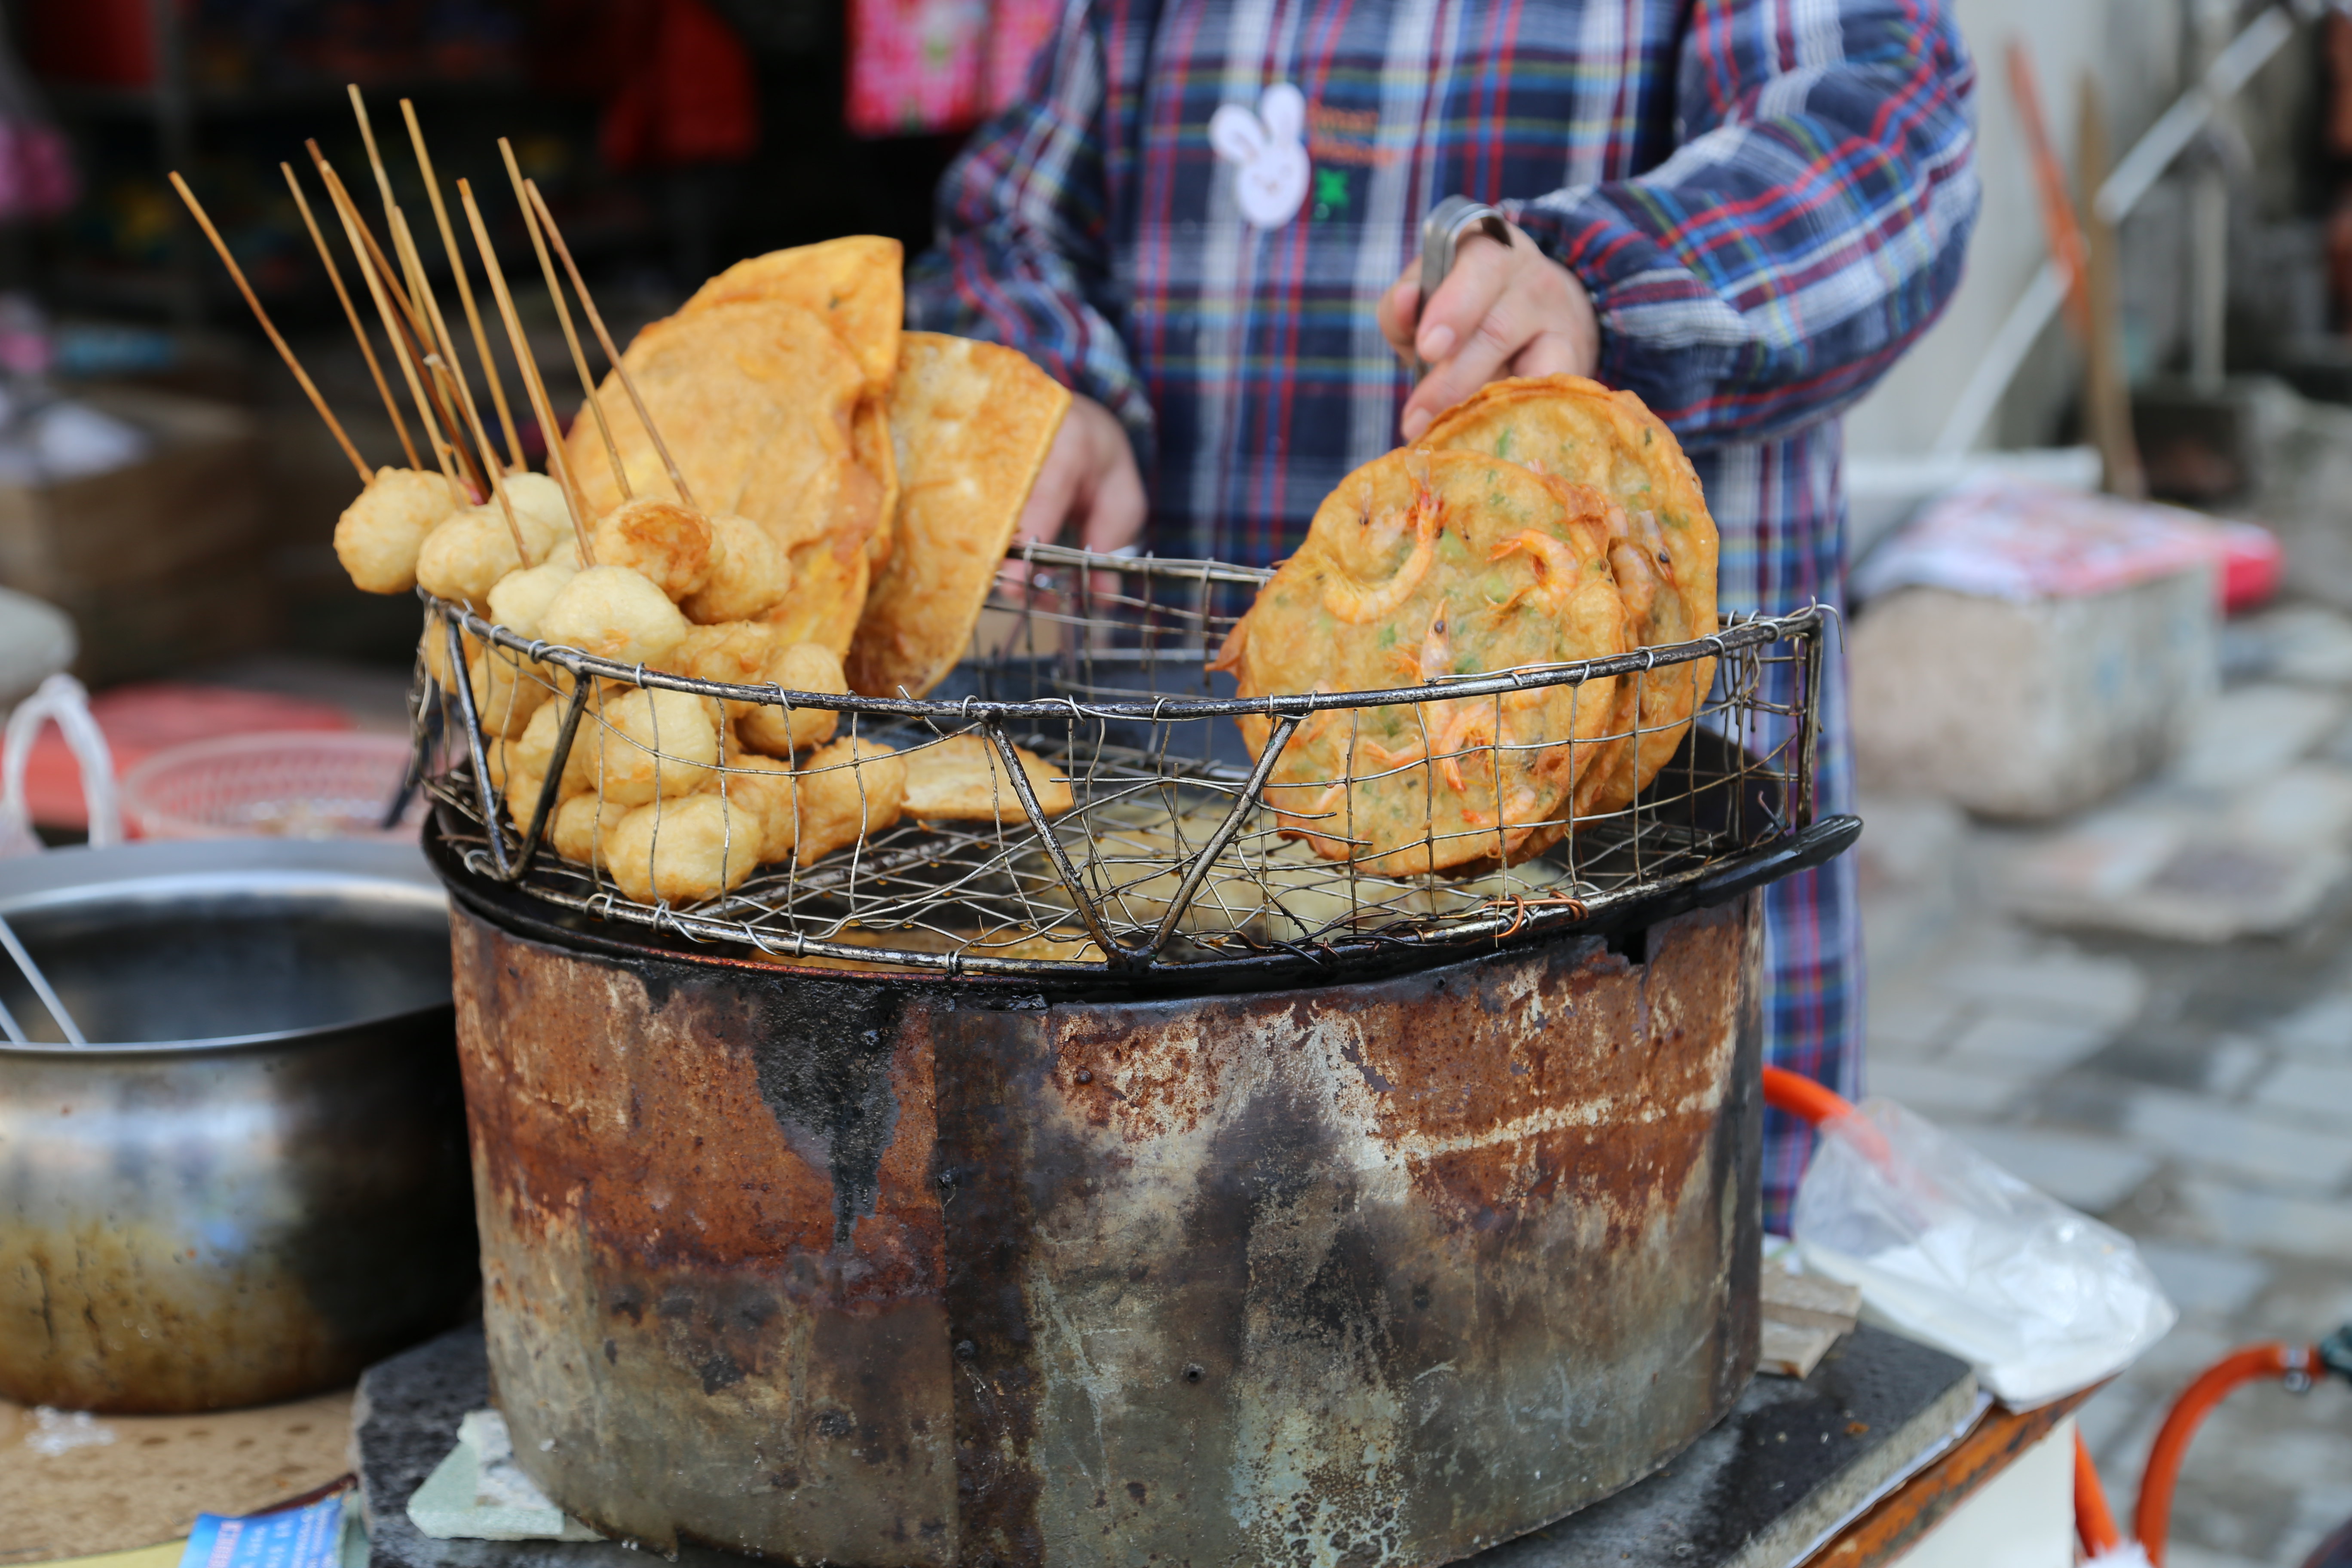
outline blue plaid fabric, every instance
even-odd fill
[[[1071,0],[1019,103],[982,130],[941,184],[939,243],[908,278],[912,323],[1011,344],[1122,418],[1144,466],[1156,551],[1265,564],[1294,549],[1316,506],[1345,473],[1392,447],[1409,382],[1376,328],[1372,307],[1414,255],[1419,215],[1456,192],[1501,205],[1591,290],[1603,331],[1600,379],[1638,392],[1691,449],[1723,536],[1722,604],[1774,612],[1843,598],[1839,414],[1931,321],[1956,284],[1979,196],[1971,160],[1972,68],[1938,0]],[[1851,1093],[1859,1088],[1862,984],[1851,870],[1835,867],[1779,884],[1768,896],[1768,1057]],[[1255,106],[1276,81],[1305,94],[1310,187],[1295,218],[1272,229],[1248,225],[1207,129],[1220,105]],[[1849,802],[1842,666],[1825,682],[1822,809]],[[1767,1139],[1768,1218],[1778,1224],[1806,1152],[1801,1137],[1776,1121]]]

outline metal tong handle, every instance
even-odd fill
[[[1429,211],[1422,225],[1421,273],[1415,326],[1417,335],[1421,313],[1453,268],[1460,239],[1475,229],[1508,247],[1513,242],[1508,222],[1498,208],[1458,195],[1446,197]],[[1417,381],[1428,374],[1430,367],[1416,355],[1412,361],[1412,374]]]

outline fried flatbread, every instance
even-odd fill
[[[857,359],[872,397],[887,397],[898,365],[904,310],[902,245],[894,238],[852,235],[813,245],[775,251],[739,262],[706,282],[684,305],[681,314],[733,302],[780,301],[799,306],[818,315]]]
[[[1439,418],[1419,444],[1425,448],[1479,451],[1529,466],[1559,481],[1600,489],[1622,510],[1612,522],[1609,553],[1613,574],[1627,605],[1633,647],[1653,647],[1702,638],[1717,631],[1717,533],[1692,466],[1671,431],[1630,391],[1612,392],[1588,379],[1564,375],[1497,381]],[[1607,767],[1594,769],[1574,799],[1577,816],[1622,810],[1675,751],[1713,680],[1714,659],[1668,665],[1620,681],[1619,711],[1610,729],[1622,737]]]
[[[889,563],[877,580],[845,662],[852,690],[870,695],[923,695],[934,687],[963,654],[1024,504],[1070,403],[1070,394],[1020,353],[1000,346],[931,333],[906,332],[889,421],[900,491]]]
[[[876,521],[867,536],[866,552],[871,571],[878,575],[887,565],[895,538],[895,519],[899,491],[897,460],[890,429],[888,404],[883,398],[870,397],[860,405],[852,424],[853,451],[858,465],[873,477],[880,493],[876,503]]]
[[[1025,820],[1025,814],[1013,786],[1010,774],[994,745],[983,736],[965,732],[904,753],[908,772],[904,814],[925,822],[946,821],[1016,822]],[[1074,794],[1061,770],[1025,748],[1014,748],[1042,810],[1050,818],[1073,808]]]
[[[1604,552],[1606,500],[1595,491],[1551,483],[1520,466],[1475,453],[1397,451],[1349,474],[1318,510],[1302,548],[1269,580],[1227,644],[1219,664],[1236,672],[1241,696],[1369,691],[1520,667],[1610,657],[1625,649],[1625,613]],[[1318,854],[1392,875],[1524,859],[1532,837],[1568,796],[1615,710],[1615,681],[1600,678],[1507,694],[1320,711],[1304,721],[1276,764],[1264,795],[1286,836],[1305,838]],[[1239,721],[1251,752],[1262,754],[1273,721],[1255,714]]]
[[[809,636],[843,653],[862,610],[868,575],[862,563],[883,501],[880,482],[856,460],[852,420],[864,392],[864,377],[850,353],[814,313],[790,303],[751,302],[715,305],[658,321],[640,333],[623,359],[702,509],[735,512],[764,527],[791,557],[793,585],[768,618]],[[636,495],[676,499],[657,454],[616,377],[609,377],[599,395]],[[620,503],[619,487],[592,419],[574,420],[567,452],[590,504],[602,514]]]

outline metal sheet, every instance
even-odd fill
[[[1725,1412],[1753,1370],[1757,1338],[1758,1020],[1750,984],[1760,933],[1751,900],[1678,917],[1615,952],[1593,939],[1514,951],[1370,984],[1174,1002],[1054,1001],[1005,985],[919,982],[554,948],[458,911],[455,981],[471,1117],[491,1367],[523,1464],[559,1501],[599,1528],[664,1549],[684,1539],[833,1564],[1437,1563],[1556,1519],[1651,1470]]]

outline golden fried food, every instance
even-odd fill
[[[742,713],[739,726],[745,746],[770,755],[791,758],[805,754],[808,749],[832,738],[841,717],[836,710],[793,704],[788,708],[761,703]],[[840,661],[826,646],[803,642],[782,648],[772,660],[762,679],[792,692],[845,694],[848,690]]]
[[[784,599],[792,585],[791,562],[783,550],[764,529],[740,515],[721,512],[708,519],[714,542],[711,570],[703,587],[679,601],[681,609],[693,621],[703,626],[748,621],[765,614]]]
[[[597,521],[590,533],[594,557],[598,564],[626,567],[652,581],[674,603],[699,592],[709,580],[721,547],[715,546],[714,531],[704,516],[672,500],[641,496],[612,510]]]
[[[922,821],[1026,821],[1025,814],[1013,789],[1011,777],[995,746],[981,734],[963,733],[907,752],[906,815]],[[1024,748],[1014,748],[1044,814],[1050,817],[1067,812],[1074,805],[1073,792],[1062,771]]]
[[[392,595],[408,592],[415,585],[418,555],[425,537],[460,506],[445,477],[409,468],[378,468],[359,497],[340,516],[332,537],[338,559],[356,586],[367,593]]]
[[[630,805],[680,797],[712,785],[720,753],[719,731],[722,719],[715,701],[689,693],[660,689],[642,689],[616,683],[605,686],[592,702],[574,743],[574,755],[584,758],[585,778],[609,801]]]
[[[1561,481],[1600,489],[1622,508],[1612,520],[1609,556],[1615,580],[1627,604],[1633,646],[1653,647],[1706,637],[1717,630],[1717,584],[1718,537],[1695,471],[1671,431],[1631,391],[1612,391],[1581,377],[1556,376],[1497,381],[1441,417],[1422,439],[1424,448],[1481,451],[1523,464]],[[1675,752],[1713,680],[1712,658],[1669,665],[1621,681],[1612,731],[1629,737],[1640,723],[1640,748],[1620,743],[1610,767],[1595,770],[1575,797],[1578,816],[1618,810],[1629,805]]]
[[[772,252],[738,263],[709,280],[685,303],[681,314],[725,304],[771,300],[796,305],[819,316],[858,362],[871,396],[887,397],[896,373],[904,309],[902,245],[893,238],[852,235],[816,244]]]
[[[877,522],[868,536],[866,552],[871,573],[878,574],[887,568],[895,540],[899,483],[887,400],[871,396],[860,405],[852,420],[853,452],[859,466],[874,477],[880,492],[877,501]]]
[[[567,702],[542,704],[531,716],[520,736],[505,747],[508,768],[543,779],[551,767]],[[583,715],[566,759],[559,794],[567,798],[590,788],[594,781],[595,745],[593,737],[597,726],[592,710]]]
[[[761,863],[778,862],[789,858],[794,846],[798,824],[798,780],[789,763],[781,760],[731,748],[717,786],[719,793],[752,812],[761,823],[762,836],[758,854]]]
[[[822,555],[862,558],[878,518],[880,483],[855,460],[851,420],[866,387],[858,363],[815,314],[796,305],[765,301],[714,305],[674,316],[645,329],[623,358],[700,507],[708,513],[735,512],[765,529],[791,557],[793,577],[778,612],[810,626],[842,624],[835,652],[843,651],[863,602],[863,579],[816,568]],[[610,378],[600,395],[635,494],[677,499],[631,401]],[[610,511],[622,499],[593,420],[581,419],[569,437],[569,459],[593,507]],[[821,602],[853,592],[846,606]]]
[[[733,685],[762,685],[772,679],[768,672],[781,650],[773,628],[756,621],[739,621],[693,626],[664,668],[694,679]],[[730,700],[723,704],[730,722],[741,719],[763,705],[758,703]]]
[[[527,540],[546,539],[553,546],[574,542],[574,533],[571,511],[561,487],[552,478],[538,473],[525,472],[503,476],[499,481]],[[495,496],[488,502],[491,510],[499,510]],[[549,557],[543,553],[538,559],[542,562]]]
[[[1070,404],[1070,394],[1014,350],[938,334],[909,332],[902,340],[898,383],[890,407],[900,497],[889,563],[875,584],[845,663],[853,689],[871,695],[924,695],[963,654],[1032,487]]]
[[[689,633],[689,623],[660,588],[644,575],[623,566],[600,565],[579,571],[553,595],[541,613],[537,635],[541,639],[625,664],[663,668]]]
[[[509,648],[491,644],[474,643],[469,637],[468,672],[476,709],[485,733],[508,738],[520,737],[535,713],[554,692],[555,668],[526,658]]]
[[[806,759],[798,781],[794,854],[798,864],[806,865],[857,840],[887,830],[900,819],[907,784],[907,763],[890,747],[870,741],[844,738],[822,748]]]
[[[820,644],[839,658],[845,656],[868,598],[872,574],[866,552],[861,548],[845,553],[821,542],[791,547],[792,589],[764,617],[785,646],[802,643]]]
[[[642,903],[693,904],[711,899],[741,884],[756,868],[762,828],[753,812],[711,793],[637,806],[607,831],[603,843],[609,874],[626,897]]]
[[[1347,477],[1316,512],[1304,544],[1263,588],[1219,660],[1237,675],[1241,696],[1377,690],[1524,666],[1611,657],[1625,649],[1625,614],[1604,553],[1606,500],[1596,492],[1551,482],[1517,465],[1475,453],[1399,451],[1375,460]],[[1392,875],[1523,858],[1531,835],[1553,816],[1593,756],[1614,707],[1614,682],[1601,679],[1502,694],[1320,711],[1301,724],[1275,766],[1265,794],[1286,836],[1305,837],[1318,854]],[[1254,755],[1267,744],[1273,721],[1253,714],[1238,721]]]
[[[510,573],[492,586],[487,597],[488,619],[524,638],[536,637],[544,611],[558,592],[577,574],[578,566],[567,561],[551,560],[542,564]]]
[[[636,807],[607,802],[594,792],[572,795],[562,801],[548,826],[547,841],[559,856],[569,861],[603,869],[608,867],[607,848],[614,828]]]
[[[511,529],[504,512],[495,502],[455,511],[434,529],[421,545],[415,567],[416,583],[441,598],[466,603],[478,610],[486,605],[490,589],[509,574],[546,562],[564,536],[547,527],[537,515],[518,510]],[[526,553],[517,554],[515,533],[520,532]]]

